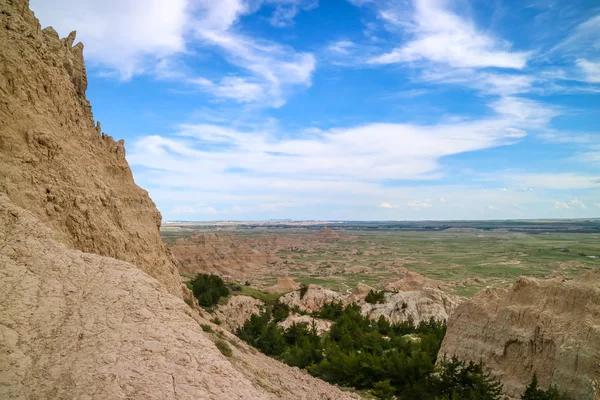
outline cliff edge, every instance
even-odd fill
[[[26,0],[0,0],[0,399],[353,399],[357,396],[342,391],[299,370],[284,365],[261,354],[221,328],[208,322],[194,309],[184,303],[177,269],[159,236],[160,215],[147,193],[135,185],[125,158],[124,144],[104,134],[94,121],[85,94],[87,83],[82,44],[74,44],[75,34],[61,40],[52,28],[41,29]]]
[[[600,271],[591,271],[576,279],[569,281],[521,278],[509,289],[489,289],[461,304],[449,320],[447,333],[439,354],[450,356],[455,355],[464,360],[483,361],[504,384],[505,393],[514,399],[518,398],[535,373],[542,388],[554,385],[574,399],[583,400],[600,400]]]

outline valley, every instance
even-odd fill
[[[599,268],[600,261],[600,222],[596,220],[580,221],[506,221],[502,223],[493,221],[421,223],[354,223],[350,222],[334,224],[312,223],[212,223],[166,223],[161,227],[161,236],[182,265],[182,273],[190,275],[199,272],[217,272],[262,289],[272,286],[278,278],[287,276],[302,284],[316,284],[345,294],[349,293],[360,283],[380,289],[409,270],[445,283],[445,291],[469,298],[485,287],[503,287],[513,282],[521,275],[543,278],[572,278],[587,270]]]

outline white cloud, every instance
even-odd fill
[[[492,205],[488,205],[487,208],[490,210],[498,210],[500,209],[496,206]]]
[[[595,206],[600,208],[600,203],[594,203]]]
[[[580,68],[584,75],[584,79],[589,82],[600,83],[600,62],[593,62],[583,59],[577,60],[577,66]]]
[[[473,21],[469,20],[451,12],[448,8],[448,2],[443,0],[413,0],[414,12],[410,21],[404,21],[394,9],[383,9],[379,15],[388,22],[403,27],[414,36],[412,40],[386,54],[381,55],[372,59],[370,63],[379,64],[404,63],[425,60],[458,68],[478,68],[493,67],[515,69],[523,69],[532,53],[526,52],[512,52],[510,44],[478,30]]]
[[[205,78],[193,78],[189,80],[189,82],[195,84],[220,99],[231,99],[241,103],[248,103],[255,102],[264,98],[264,89],[262,85],[244,78],[238,77],[226,77],[216,84]]]
[[[179,206],[177,206],[173,209],[172,213],[176,215],[183,214],[187,214],[194,213],[196,212],[194,208],[189,206],[183,205]]]
[[[443,197],[439,199],[440,202],[445,203],[446,202],[445,197],[444,199]]]
[[[203,42],[222,51],[226,59],[231,63],[245,70],[251,74],[253,84],[260,84],[265,95],[259,100],[268,102],[270,106],[279,107],[285,103],[289,90],[295,86],[303,86],[307,87],[311,85],[312,74],[316,67],[316,59],[311,53],[297,53],[290,48],[270,42],[260,42],[233,32],[208,30],[201,24],[196,24],[196,32]],[[244,79],[245,83],[251,79]]]
[[[565,190],[572,189],[583,189],[600,188],[600,177],[571,173],[562,173],[552,174],[548,173],[536,174],[520,174],[512,173],[503,177],[503,180],[513,183],[515,186],[535,188],[554,189],[561,189]]]
[[[148,71],[148,63],[154,64],[160,59],[185,51],[186,45],[184,37],[190,16],[188,9],[188,0],[174,0],[167,2],[160,0],[146,0],[141,7],[137,0],[108,0],[104,1],[86,0],[71,1],[61,0],[31,0],[30,5],[43,25],[52,25],[63,37],[73,30],[77,30],[79,39],[85,44],[85,56],[90,63],[118,71],[122,79],[129,79],[134,75]]]
[[[581,201],[577,199],[572,199],[570,203],[571,207],[583,209],[587,209],[587,206]]]
[[[278,27],[286,27],[292,25],[295,17],[301,10],[308,11],[318,7],[318,0],[266,0],[267,3],[276,3],[275,10],[269,20],[272,25]]]
[[[382,208],[389,209],[398,208],[398,206],[397,205],[393,205],[387,202],[383,202],[379,204],[379,207]]]
[[[340,40],[330,44],[327,48],[329,52],[340,55],[349,55],[351,50],[356,47],[356,44],[351,41],[347,40]]]
[[[407,206],[414,209],[418,211],[419,210],[429,208],[433,207],[432,206],[432,204],[427,201],[420,201],[412,200],[407,203]]]
[[[555,205],[554,208],[557,209],[570,209],[571,207],[565,202],[559,201],[555,201]]]
[[[152,74],[158,78],[194,83],[221,100],[227,99],[243,103],[254,102],[262,105],[279,107],[284,104],[292,89],[297,86],[310,87],[312,74],[316,66],[315,56],[308,53],[299,53],[289,47],[241,34],[237,26],[240,17],[257,11],[263,4],[268,3],[277,7],[291,7],[295,9],[309,9],[317,5],[315,0],[288,0],[175,0],[167,2],[160,0],[147,0],[141,7],[138,0],[109,0],[105,1],[83,0],[75,2],[64,0],[32,0],[30,4],[43,24],[53,25],[64,37],[71,30],[77,30],[79,38],[86,46],[85,55],[89,64],[105,68],[109,74],[116,71],[122,79],[127,80],[138,74]],[[245,71],[249,75],[225,76],[211,79],[192,77],[181,59],[190,54],[190,47],[200,51],[217,51],[234,66]]]

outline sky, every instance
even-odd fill
[[[63,36],[76,29],[83,44],[89,79],[88,97],[105,133],[126,141],[127,156],[137,184],[148,190],[166,220],[414,220],[568,218],[600,217],[600,2],[592,0],[31,0],[31,6],[43,26],[51,25]]]

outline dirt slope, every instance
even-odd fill
[[[552,384],[579,400],[600,400],[600,271],[592,271],[572,281],[563,282],[559,279],[547,281],[521,277],[510,289],[490,289],[461,304],[449,320],[449,327],[439,354],[456,355],[462,359],[482,360],[503,383],[507,394],[513,398],[517,398],[535,372],[542,387]]]

